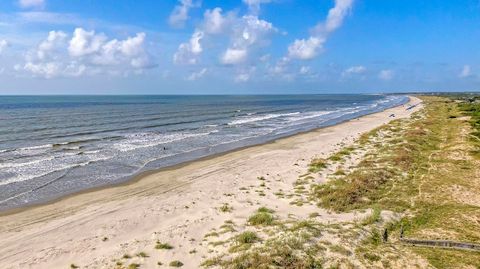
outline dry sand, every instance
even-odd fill
[[[115,260],[122,260],[124,264],[139,263],[145,268],[168,268],[169,261],[180,260],[185,264],[182,268],[198,268],[205,257],[212,257],[222,250],[208,245],[204,240],[204,235],[221,226],[225,220],[232,220],[242,228],[249,215],[260,206],[272,208],[282,217],[304,218],[314,211],[320,213],[318,219],[327,222],[358,218],[355,214],[333,214],[310,204],[300,207],[290,205],[291,200],[279,198],[273,194],[280,190],[289,190],[299,175],[305,173],[312,158],[326,156],[346,145],[352,144],[359,135],[392,120],[409,116],[421,107],[405,110],[409,105],[421,103],[419,99],[411,97],[410,103],[378,113],[366,116],[337,125],[277,140],[273,142],[243,149],[146,174],[127,184],[77,194],[48,204],[5,213],[0,216],[0,268],[70,268],[71,263],[86,268],[115,268]],[[258,186],[260,176],[266,177],[265,197],[254,191],[254,186]],[[171,244],[174,248],[170,250],[154,250],[156,240]],[[218,209],[226,202],[234,209],[230,212],[222,212]],[[150,257],[135,257],[142,250]],[[121,259],[124,254],[132,255],[132,259]],[[394,112],[395,118],[389,117]],[[165,265],[158,266],[159,261]]]

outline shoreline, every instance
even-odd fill
[[[360,217],[354,213],[334,214],[314,205],[306,204],[301,207],[292,206],[289,200],[276,197],[275,192],[291,189],[298,177],[306,172],[312,158],[325,157],[354,142],[360,135],[395,119],[405,118],[420,109],[422,105],[410,110],[405,109],[410,105],[420,103],[417,98],[409,96],[410,101],[406,104],[330,126],[227,152],[220,153],[170,167],[146,172],[127,182],[94,190],[73,194],[45,204],[16,209],[8,214],[0,213],[0,237],[0,268],[65,268],[73,264],[79,265],[83,268],[112,268],[112,261],[121,259],[122,255],[146,252],[150,258],[133,257],[127,261],[141,263],[143,268],[158,268],[157,261],[167,262],[180,259],[185,263],[184,268],[197,268],[204,258],[214,255],[208,245],[202,244],[207,234],[228,220],[241,224],[260,206],[267,205],[283,217],[307,218],[311,212],[318,212],[322,221],[350,220]],[[253,189],[265,175],[268,189],[262,196]],[[174,248],[170,251],[154,250],[156,241],[173,244]],[[219,207],[226,204],[233,208],[233,212],[220,212]],[[395,112],[396,118],[388,117]],[[237,226],[241,231],[246,226]]]
[[[170,165],[158,168],[151,169],[137,173],[127,177],[125,181],[116,182],[94,187],[86,188],[82,190],[76,191],[50,199],[46,198],[37,202],[29,203],[14,207],[0,210],[0,217],[16,214],[35,208],[53,204],[78,195],[105,190],[105,189],[128,186],[138,182],[144,178],[153,174],[179,169],[197,161],[199,162],[209,160],[218,157],[224,156],[228,154],[254,147],[271,144],[283,139],[287,139],[296,136],[318,131],[330,127],[339,125],[362,118],[367,116],[372,115],[409,104],[411,101],[411,96],[407,95],[408,100],[404,103],[380,111],[368,113],[354,118],[337,122],[323,126],[308,130],[294,133],[262,142],[249,145],[242,146],[224,151],[215,153]]]

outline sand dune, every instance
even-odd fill
[[[317,211],[324,222],[357,218],[354,214],[335,214],[327,212],[313,205],[294,207],[285,199],[278,199],[273,193],[290,188],[299,175],[305,173],[312,158],[325,156],[345,145],[351,144],[361,134],[396,118],[407,117],[420,108],[405,110],[409,105],[420,103],[419,99],[411,97],[410,103],[378,113],[366,116],[337,125],[285,138],[269,143],[238,150],[232,152],[145,174],[127,184],[80,193],[48,204],[4,213],[0,218],[0,268],[68,268],[73,264],[86,268],[114,268],[117,260],[139,263],[144,268],[158,268],[159,260],[167,268],[170,261],[179,260],[184,264],[183,268],[198,268],[201,261],[222,249],[211,249],[203,240],[206,235],[229,219],[241,225],[250,214],[260,206],[267,205],[282,216],[301,218]],[[269,183],[269,189],[264,192],[264,196],[254,191],[246,191],[250,186],[258,185],[258,177],[264,177]],[[172,244],[173,250],[154,249],[157,241]],[[229,213],[218,209],[225,203],[232,209]],[[150,257],[134,256],[143,251]],[[126,254],[133,257],[129,259],[121,259]],[[395,118],[389,117],[393,113]]]

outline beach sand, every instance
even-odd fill
[[[409,105],[421,103],[419,99],[411,97],[410,103],[336,125],[284,138],[265,144],[246,148],[165,169],[144,174],[126,184],[79,193],[47,204],[6,212],[0,215],[0,268],[70,268],[71,264],[86,268],[115,268],[116,260],[122,260],[124,264],[139,263],[142,268],[161,268],[157,263],[162,262],[165,269],[171,260],[181,260],[185,268],[199,268],[202,261],[223,251],[222,247],[214,248],[203,237],[220,226],[227,220],[233,220],[239,230],[244,229],[246,220],[259,206],[267,206],[275,210],[277,215],[292,218],[306,218],[311,212],[319,212],[318,219],[329,222],[359,218],[355,213],[334,214],[309,203],[301,207],[290,205],[291,200],[278,198],[274,193],[291,189],[298,176],[305,173],[311,160],[316,157],[326,157],[342,147],[353,143],[360,135],[392,120],[409,116],[422,106],[406,110]],[[262,194],[253,190],[259,183],[258,177],[265,177],[268,186]],[[171,250],[155,250],[157,240],[174,246]],[[229,213],[218,209],[225,203],[231,209]],[[145,252],[149,257],[136,257],[139,252]],[[218,236],[217,240],[225,239],[228,234]],[[129,259],[121,259],[125,254],[133,257]]]

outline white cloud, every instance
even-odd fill
[[[65,45],[65,41],[67,36],[67,34],[61,31],[50,31],[46,40],[42,41],[38,46],[36,56],[40,59],[45,59],[49,53]]]
[[[134,68],[143,68],[152,67],[153,65],[150,58],[145,49],[145,42],[146,34],[142,32],[141,33],[137,33],[135,37],[129,37],[124,40],[119,40],[115,39],[109,40],[103,33],[97,34],[93,31],[86,31],[81,28],[77,28],[74,32],[71,41],[70,39],[68,50],[71,57],[78,58],[82,58],[96,65],[114,65],[127,62]]]
[[[335,0],[335,6],[329,10],[326,21],[318,24],[312,34],[308,39],[296,39],[288,48],[288,56],[291,58],[303,60],[308,60],[317,56],[323,48],[323,44],[326,42],[328,35],[337,29],[341,26],[345,17],[351,9],[354,0]]]
[[[74,31],[73,37],[70,41],[70,44],[68,49],[71,56],[79,57],[95,53],[100,51],[106,40],[106,36],[102,34],[97,34],[93,31],[86,31],[81,28],[76,28]]]
[[[386,69],[387,70],[382,70],[380,71],[378,76],[381,80],[388,81],[392,79],[393,79],[394,75],[394,72],[392,70]]]
[[[233,37],[233,46],[238,47],[243,47],[243,48],[264,42],[266,37],[271,34],[277,31],[277,29],[273,27],[272,23],[260,19],[256,16],[248,15],[243,17],[237,26]]]
[[[188,13],[190,9],[199,6],[199,4],[193,3],[192,0],[179,0],[179,4],[175,7],[171,14],[169,18],[169,24],[174,27],[184,27],[185,23],[188,19],[189,18]]]
[[[352,7],[353,3],[354,0],[336,0],[334,8],[330,9],[327,18],[325,25],[325,30],[328,32],[332,32],[334,31],[341,26],[345,17],[350,11]]]
[[[297,59],[306,60],[314,58],[320,52],[318,51],[322,48],[325,41],[326,40],[319,37],[311,37],[307,40],[303,39],[299,40],[295,40],[293,44],[288,47],[288,53],[289,57]]]
[[[269,43],[268,36],[278,30],[269,22],[262,20],[255,16],[251,15],[247,15],[238,20],[234,28],[231,38],[231,44],[224,53],[221,58],[222,64],[239,64],[245,62],[250,50],[256,47],[261,47]]]
[[[0,56],[3,52],[8,46],[9,45],[7,41],[3,39],[1,40],[0,41]]]
[[[87,72],[94,74],[105,72],[110,74],[126,72],[129,70],[137,71],[154,66],[151,59],[144,46],[146,36],[145,33],[138,33],[133,37],[129,37],[124,40],[120,40],[114,39],[110,40],[103,34],[96,34],[95,31],[87,31],[81,28],[76,28],[73,33],[72,38],[68,41],[68,34],[61,31],[50,31],[47,38],[41,42],[36,48],[27,52],[25,56],[26,63],[21,67],[15,69],[18,70],[23,70],[31,73],[36,76],[51,78],[59,76],[80,76]]]
[[[274,67],[270,68],[270,73],[275,74],[281,74],[285,72],[288,64],[290,63],[290,59],[286,57],[284,57],[277,61],[277,62]]]
[[[192,35],[189,41],[184,43],[180,44],[177,51],[174,55],[173,59],[175,64],[196,64],[198,60],[197,57],[203,50],[201,43],[201,41],[204,37],[204,31],[196,30]]]
[[[263,55],[258,59],[262,62],[266,62],[270,60],[271,56],[270,54],[265,54]]]
[[[460,78],[466,78],[471,76],[472,74],[470,65],[464,65],[459,75]]]
[[[47,78],[51,78],[59,76],[63,76],[76,77],[80,76],[86,71],[86,66],[81,64],[79,65],[73,62],[65,66],[62,62],[52,62],[38,63],[28,62],[24,65],[23,69],[32,73],[32,74]]]
[[[252,51],[270,44],[270,35],[278,31],[271,23],[260,19],[257,16],[250,13],[244,16],[238,17],[235,12],[224,13],[221,8],[217,7],[213,9],[205,11],[203,22],[196,28],[189,41],[180,44],[173,57],[174,64],[198,64],[199,56],[203,53],[202,43],[212,41],[208,44],[223,44],[221,38],[229,38],[229,44],[219,57],[221,63],[234,65],[244,63],[250,55],[255,55]],[[244,1],[249,5],[255,6],[270,1]],[[216,48],[211,46],[209,51],[213,51]]]
[[[247,56],[247,51],[244,49],[234,49],[228,48],[224,54],[221,59],[221,62],[224,64],[230,65],[231,64],[238,64],[244,62]]]
[[[203,77],[204,77],[204,76],[207,72],[208,71],[207,68],[204,68],[200,70],[201,71],[191,73],[187,79],[187,80],[194,81],[199,79]]]
[[[45,3],[45,1],[43,0],[19,0],[18,2],[21,7],[24,8],[34,8],[43,7]]]
[[[206,10],[204,14],[204,29],[206,33],[213,34],[217,34],[223,32],[227,22],[227,19],[220,13],[222,13],[222,9],[218,7],[217,7],[212,10]]]
[[[266,4],[271,2],[273,0],[243,0],[244,3],[249,7],[249,11],[254,14],[258,14],[258,13],[260,9],[260,5],[262,4]]]
[[[362,74],[366,72],[366,67],[360,65],[358,66],[353,66],[348,68],[343,71],[342,76],[346,76],[354,74]]]
[[[307,66],[302,66],[299,71],[300,74],[305,75],[310,73],[311,72],[311,68]]]
[[[250,81],[251,77],[252,77],[256,70],[256,68],[255,67],[251,67],[247,69],[242,69],[236,74],[234,78],[234,82],[239,83]]]

